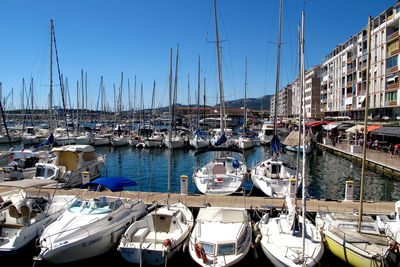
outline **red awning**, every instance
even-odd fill
[[[312,125],[310,126],[313,127],[320,125],[326,125],[331,123],[334,121],[317,121],[319,122],[314,122],[306,123],[306,126]]]
[[[383,126],[374,125],[370,125],[370,127],[369,125],[367,129],[369,133],[370,132],[373,131],[382,127]]]

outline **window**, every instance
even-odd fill
[[[219,244],[218,247],[218,255],[222,255],[233,254],[235,251],[235,245],[234,243],[230,243],[228,244]]]
[[[386,93],[386,102],[398,101],[397,100],[397,91],[393,92]]]
[[[387,44],[387,52],[390,53],[398,49],[399,49],[399,41],[398,39],[394,41]]]
[[[214,249],[215,245],[214,244],[204,243],[202,242],[201,244],[206,254],[210,254],[214,255]]]
[[[396,67],[397,65],[397,56],[393,56],[395,57],[388,58],[386,61],[386,65],[388,69],[389,68]]]

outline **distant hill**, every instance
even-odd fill
[[[247,98],[246,103],[248,108],[254,110],[270,110],[270,100],[272,96],[273,95],[266,95],[259,98]],[[244,99],[237,99],[239,100],[226,101],[225,104],[226,107],[235,108],[239,108],[243,107]],[[157,109],[158,110],[164,111],[168,111],[169,107],[162,107]],[[188,107],[188,105],[183,105],[178,103],[176,106],[179,107]],[[189,105],[194,108],[195,108],[195,105]],[[208,104],[207,107],[211,107]],[[219,103],[218,105],[215,106],[219,106]]]
[[[246,100],[246,104],[249,109],[258,110],[270,110],[270,100],[272,96],[273,95],[266,95],[259,98],[247,98]],[[237,108],[243,107],[244,101],[244,99],[237,99],[239,100],[226,101],[225,104],[226,107]]]

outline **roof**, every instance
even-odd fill
[[[114,192],[119,191],[123,191],[123,188],[126,187],[132,186],[136,186],[136,182],[130,179],[122,177],[103,177],[94,180],[91,182],[85,184],[80,188],[86,188],[92,185],[96,186],[97,185],[101,185],[108,188],[112,191]]]
[[[209,207],[205,208],[200,209],[196,220],[199,221],[217,222],[224,223],[238,223],[247,222],[247,215],[245,210],[241,209],[226,208],[216,207]]]
[[[38,187],[57,183],[58,182],[54,180],[40,179],[22,179],[24,180],[12,181],[8,181],[0,183],[0,187],[4,186],[5,187],[14,187],[23,188]]]
[[[394,137],[400,137],[400,127],[398,126],[384,126],[380,128],[373,131],[371,134],[376,135],[380,135]]]
[[[56,147],[51,150],[51,152],[67,151],[72,152],[78,153],[81,152],[94,152],[95,150],[93,146],[87,145],[65,145],[67,146]]]

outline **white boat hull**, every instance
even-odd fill
[[[93,138],[92,139],[92,140],[95,146],[99,146],[108,145],[110,144],[110,139],[107,137],[95,137]]]

